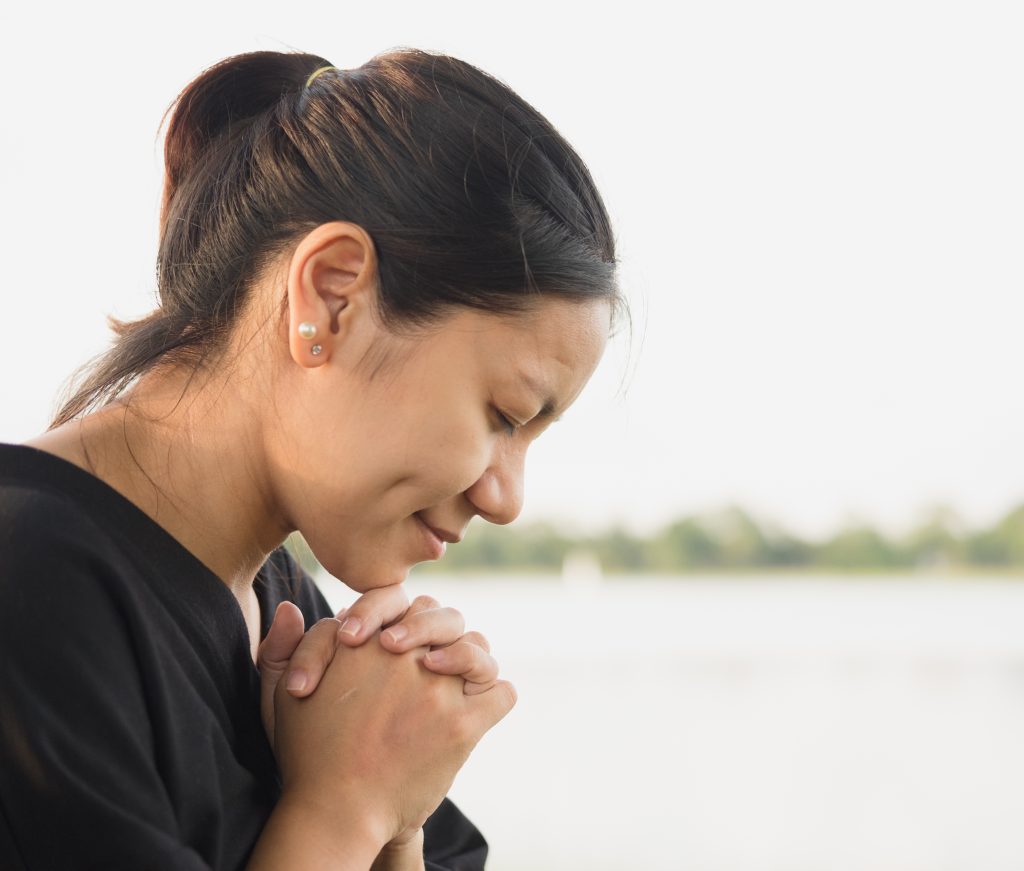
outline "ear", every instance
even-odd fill
[[[290,357],[301,366],[309,368],[320,366],[330,358],[338,343],[345,340],[347,322],[357,313],[374,303],[377,272],[376,252],[371,238],[360,226],[346,222],[329,222],[315,228],[300,241],[290,260],[287,283],[288,311],[288,337]]]

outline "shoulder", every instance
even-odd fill
[[[51,660],[58,660],[57,651],[92,651],[100,645],[119,654],[128,652],[130,629],[125,606],[131,594],[131,568],[124,552],[82,506],[57,489],[2,481],[0,491],[0,651],[21,661],[33,651]]]
[[[84,504],[44,483],[0,479],[0,801],[28,868],[148,867],[207,868],[192,849],[181,841],[166,785],[154,759],[155,738],[148,693],[152,685],[140,661],[127,600],[132,579],[121,551]],[[0,866],[9,858],[0,835]]]
[[[118,553],[107,534],[83,508],[58,490],[44,486],[5,482],[0,485],[0,585],[19,584],[25,571],[36,572],[43,568],[91,566],[95,570]],[[63,576],[62,572],[52,579],[56,582]]]
[[[129,610],[130,580],[123,566],[123,556],[97,526],[72,500],[41,488],[21,488],[0,485],[0,707],[25,718],[42,707],[65,716],[77,715],[66,707],[72,704],[98,707],[106,703],[143,728],[146,724],[141,681]]]

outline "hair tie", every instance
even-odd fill
[[[313,81],[321,74],[329,70],[336,70],[339,68],[330,65],[317,68],[308,78],[304,86],[308,88]]]

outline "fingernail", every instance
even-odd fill
[[[361,622],[359,618],[355,617],[348,617],[343,623],[340,631],[345,634],[355,637],[358,633],[361,627]]]
[[[442,664],[445,659],[444,653],[441,651],[432,651],[426,655],[425,658],[430,664],[435,665]]]
[[[408,631],[406,627],[401,625],[397,625],[386,630],[386,634],[390,636],[389,640],[393,642],[399,642],[408,635]]]
[[[290,672],[287,678],[286,688],[291,691],[302,691],[306,684],[306,675],[304,671],[300,670],[295,670]]]

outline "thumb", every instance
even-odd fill
[[[276,673],[278,677],[285,669],[295,649],[303,637],[305,630],[305,621],[301,610],[291,601],[282,601],[278,606],[267,634],[258,647],[257,652],[257,663],[261,676],[265,679],[269,673]]]
[[[304,635],[305,623],[301,610],[292,602],[284,601],[278,605],[269,631],[257,649],[257,665],[261,682],[260,704],[261,716],[267,736],[272,747],[274,746],[274,694],[277,684],[287,668],[290,658]]]

